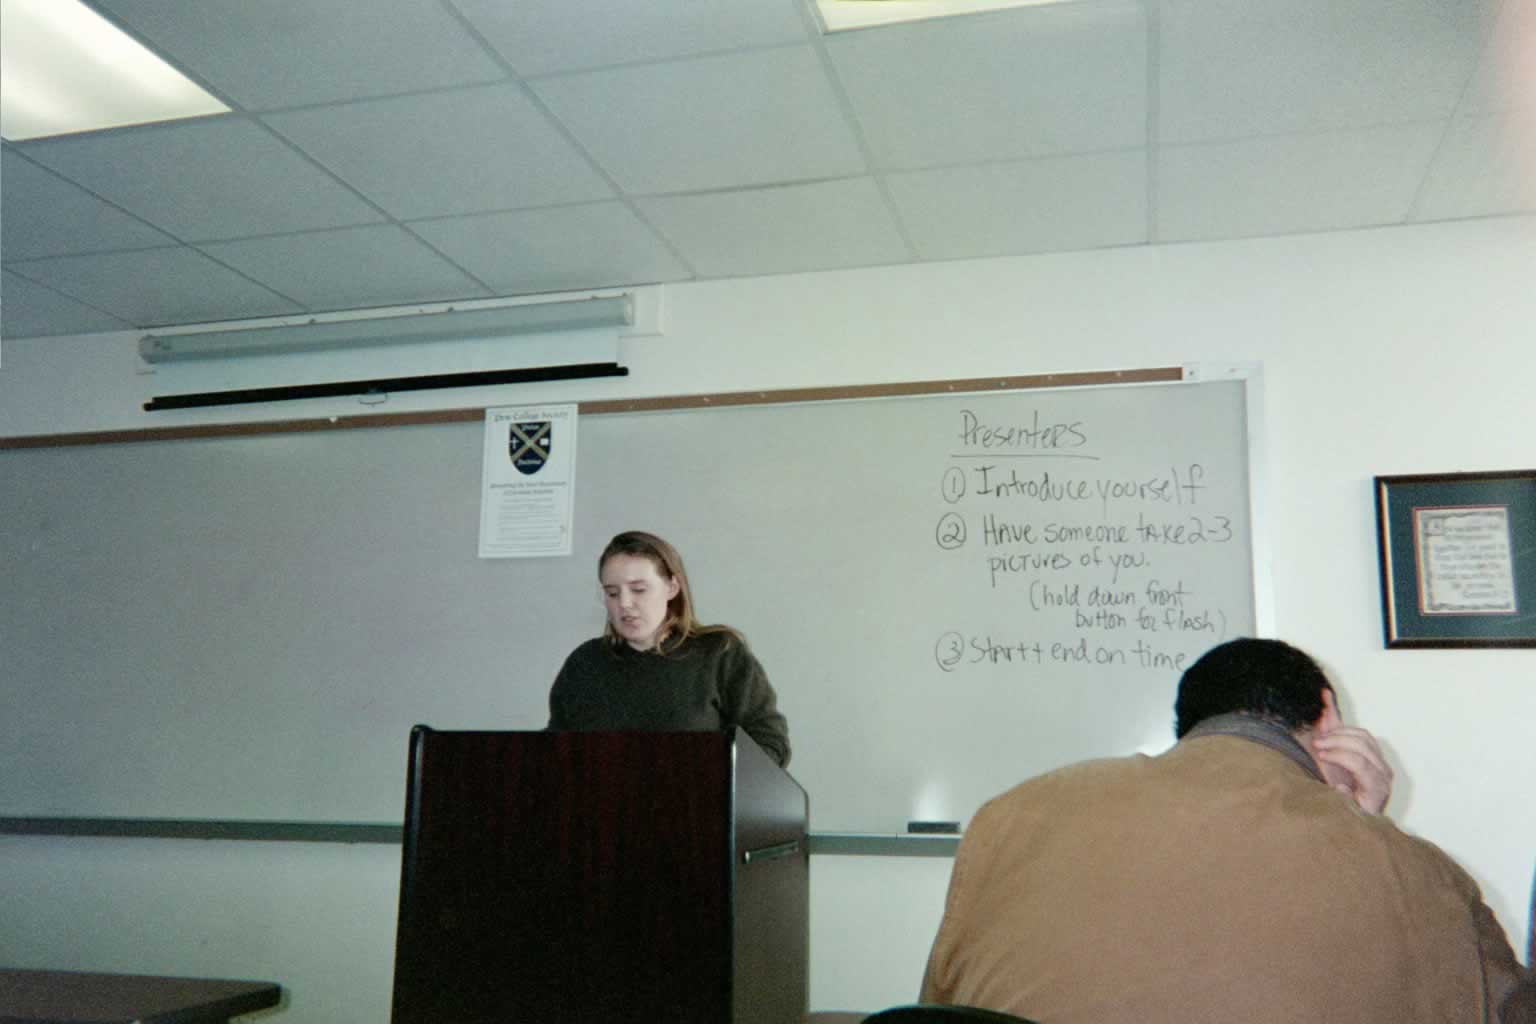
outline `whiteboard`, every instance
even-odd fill
[[[792,773],[809,793],[815,830],[900,832],[911,819],[966,820],[983,800],[1026,777],[1071,761],[1168,745],[1179,669],[1219,641],[1255,630],[1248,410],[1245,381],[956,394],[582,416],[573,558],[477,559],[482,426],[477,422],[0,451],[0,721],[0,815],[398,822],[409,728],[538,729],[546,723],[548,688],[566,653],[603,626],[594,560],[609,536],[627,527],[657,531],[684,552],[701,618],[740,628],[767,670],[791,727]]]

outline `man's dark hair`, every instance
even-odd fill
[[[1177,738],[1182,738],[1201,721],[1225,713],[1246,713],[1278,724],[1293,732],[1314,724],[1323,712],[1322,692],[1333,688],[1316,662],[1306,653],[1282,641],[1270,639],[1239,638],[1212,648],[1182,674],[1175,706]]]

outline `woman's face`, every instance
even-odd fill
[[[608,621],[613,630],[636,650],[644,651],[654,646],[667,612],[668,602],[680,591],[678,580],[661,576],[656,565],[649,557],[619,554],[609,558],[601,567],[600,578]]]

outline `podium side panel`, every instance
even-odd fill
[[[733,917],[732,1024],[800,1024],[808,1004],[809,903],[809,861],[807,847],[808,802],[804,790],[746,735],[737,729],[736,738]]]

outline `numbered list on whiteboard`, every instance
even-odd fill
[[[941,503],[933,540],[970,583],[956,583],[955,593],[975,596],[954,605],[977,616],[971,624],[955,624],[936,638],[933,656],[943,672],[1079,666],[1105,679],[1107,670],[1177,676],[1207,648],[1253,629],[1245,460],[1240,439],[1169,418],[1196,414],[1202,407],[1193,401],[1154,414],[1151,390],[1117,392],[1117,415],[1104,425],[1085,415],[1049,419],[1038,410],[1022,415],[1000,404],[961,410],[938,488]]]

